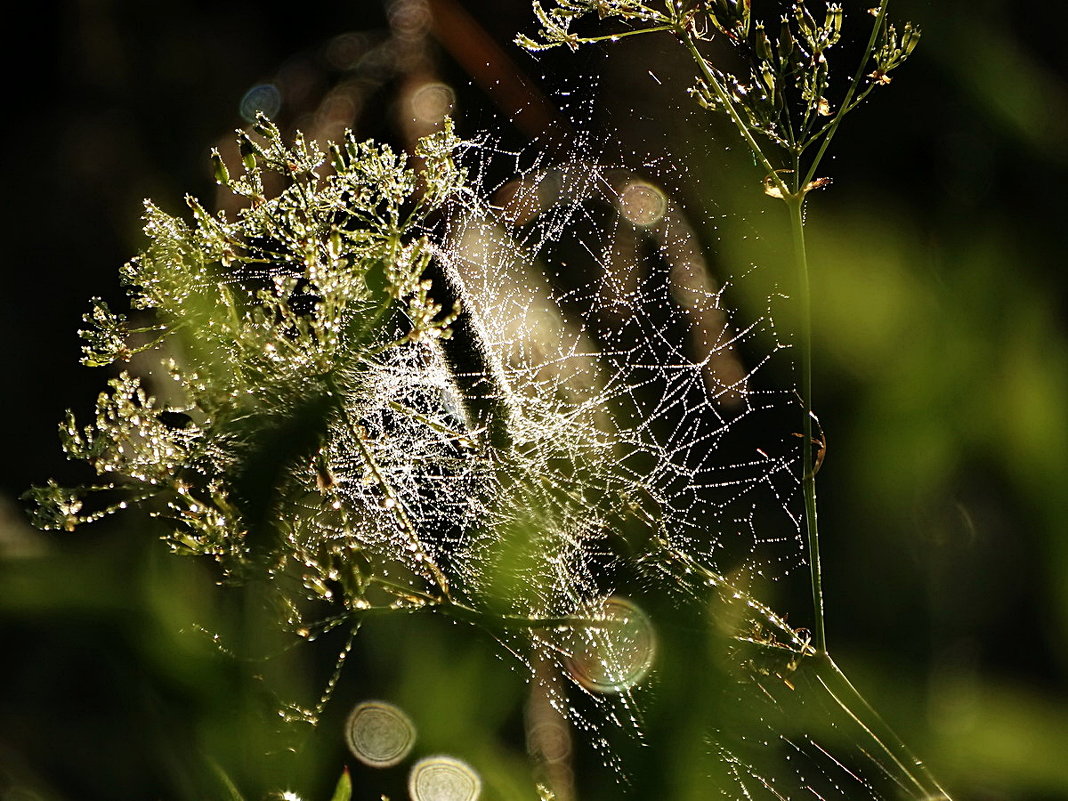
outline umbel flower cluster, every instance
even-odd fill
[[[147,201],[144,221],[150,245],[121,271],[134,310],[153,316],[153,324],[137,328],[98,299],[85,319],[83,364],[97,366],[126,362],[142,351],[159,351],[165,377],[156,376],[155,389],[174,401],[165,403],[152,396],[140,378],[122,371],[99,398],[93,423],[81,426],[70,413],[60,430],[66,455],[87,462],[101,478],[98,485],[67,490],[53,483],[31,490],[38,526],[66,530],[137,503],[172,523],[170,542],[178,551],[215,556],[231,575],[252,561],[281,562],[283,540],[303,548],[295,506],[315,493],[326,509],[341,513],[331,466],[332,431],[343,429],[365,446],[370,435],[351,420],[347,400],[362,395],[384,353],[448,336],[460,310],[458,302],[436,303],[425,273],[434,251],[426,234],[429,217],[462,194],[466,174],[455,162],[460,144],[450,125],[419,142],[413,167],[406,155],[349,137],[326,154],[299,135],[290,148],[270,121],[262,117],[250,132],[238,132],[243,173],[233,178],[217,152],[212,155],[216,178],[242,205],[236,216],[209,213],[195,198],[186,197],[195,222],[191,225]],[[443,583],[435,568],[427,567],[427,578]],[[373,460],[363,472],[375,475]],[[345,525],[337,514],[331,525]]]
[[[907,59],[919,42],[920,29],[907,22],[900,32],[886,20],[886,2],[869,10],[875,21],[864,59],[841,98],[835,98],[832,89],[831,52],[842,36],[844,12],[841,3],[827,3],[820,13],[812,11],[808,2],[793,2],[774,24],[753,19],[750,0],[713,0],[648,2],[644,0],[556,0],[550,9],[533,3],[540,29],[536,38],[520,35],[516,42],[532,52],[563,45],[574,49],[583,44],[660,31],[672,32],[689,50],[699,70],[690,92],[701,106],[727,115],[743,134],[756,155],[769,170],[768,185],[776,197],[804,188],[812,179],[811,175],[790,190],[778,174],[800,171],[802,156],[811,148],[829,141],[843,116],[858,106],[874,88],[891,83],[891,73]],[[616,33],[585,36],[575,31],[588,16],[621,26]],[[727,46],[714,58],[708,55],[708,44],[717,41]],[[821,147],[812,162],[818,163],[825,149]]]

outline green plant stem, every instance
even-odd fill
[[[580,38],[579,41],[584,44],[601,42],[606,41],[614,42],[624,38],[656,32],[673,30],[674,26],[670,24],[665,24],[652,27],[636,29],[619,33]]]
[[[819,546],[814,462],[813,458],[812,369],[812,339],[811,300],[806,247],[804,236],[803,208],[805,194],[803,190],[784,197],[789,210],[798,288],[800,351],[800,391],[803,409],[802,446],[802,480],[805,514],[805,530],[810,571],[813,608],[813,645],[818,655],[826,652],[821,566]]]
[[[881,748],[883,752],[903,776],[913,783],[917,791],[916,795],[929,801],[950,801],[951,796],[940,785],[923,762],[917,758],[849,680],[845,674],[828,654],[824,653],[817,657],[818,661],[815,678],[834,700]]]

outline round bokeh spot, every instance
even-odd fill
[[[643,181],[631,181],[621,191],[617,202],[622,216],[635,225],[641,227],[650,227],[660,222],[667,210],[667,200],[665,194],[657,187]]]
[[[259,84],[249,89],[242,98],[239,107],[240,114],[247,122],[254,122],[260,112],[271,118],[278,113],[281,107],[282,100],[280,90],[274,84]]]
[[[654,662],[656,651],[656,640],[654,628],[648,616],[632,601],[618,596],[611,596],[595,606],[581,610],[576,614],[588,620],[585,625],[578,626],[572,631],[566,659],[566,667],[573,678],[586,689],[600,693],[619,693],[632,689],[646,677]]]
[[[413,766],[409,775],[408,786],[411,801],[477,801],[481,792],[481,780],[478,774],[468,765],[460,760],[447,756],[433,756],[421,760]]]
[[[417,736],[414,725],[405,713],[394,705],[380,701],[367,701],[357,705],[350,714],[346,726],[346,741],[352,753],[358,760],[371,767],[384,768],[399,764],[410,752]]]

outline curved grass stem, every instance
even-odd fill
[[[911,795],[931,801],[950,801],[951,796],[937,781],[924,763],[913,754],[898,736],[855,687],[845,674],[829,655],[825,653],[820,656],[816,674],[816,680],[849,717],[875,742],[902,778],[907,780],[913,787],[902,787]]]
[[[803,219],[804,191],[789,194],[784,198],[789,211],[798,289],[800,350],[800,393],[803,407],[802,448],[802,480],[805,515],[805,533],[810,570],[813,611],[813,645],[818,655],[826,652],[822,583],[818,528],[813,443],[812,340],[811,298]]]

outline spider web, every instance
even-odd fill
[[[716,275],[700,237],[711,228],[668,187],[687,184],[659,159],[639,159],[641,173],[601,155],[608,137],[592,138],[591,108],[561,101],[572,122],[562,155],[538,146],[515,151],[484,135],[461,154],[470,185],[445,213],[404,236],[434,242],[423,288],[441,303],[446,289],[461,300],[450,337],[419,336],[415,320],[400,313],[385,321],[365,355],[344,364],[346,396],[319,420],[328,428],[313,461],[285,465],[278,542],[272,569],[289,624],[305,638],[345,624],[357,630],[365,614],[427,608],[489,630],[530,677],[527,738],[547,798],[615,797],[628,782],[634,797],[818,798],[927,798],[940,793],[828,659],[815,655],[806,635],[764,601],[791,572],[804,581],[807,558],[800,522],[800,404],[775,362],[790,362],[789,340],[777,331],[770,304],[748,317],[732,311],[732,292],[747,276]],[[276,246],[291,258],[274,260],[251,275],[229,273],[220,282],[248,283],[293,322],[283,341],[316,315],[315,283],[301,271],[345,262],[311,227]],[[554,747],[577,731],[621,782],[605,789],[578,750]],[[278,417],[299,416],[318,376],[299,376]],[[142,397],[119,410],[139,420],[153,404]],[[323,600],[341,603],[344,612],[316,621]],[[326,691],[334,690],[351,646],[345,645]],[[420,3],[398,0],[395,10]]]
[[[575,728],[626,783],[628,743],[655,748],[646,720],[660,681],[697,681],[723,707],[705,731],[707,762],[700,767],[724,796],[751,798],[885,798],[927,795],[921,784],[809,661],[807,637],[752,594],[807,563],[799,524],[800,446],[794,431],[800,412],[794,391],[765,385],[761,370],[789,351],[768,313],[743,322],[727,306],[731,282],[716,283],[684,210],[654,179],[598,164],[591,148],[564,164],[501,149],[487,138],[469,148],[465,159],[478,189],[437,230],[436,258],[459,285],[482,349],[480,369],[458,376],[436,341],[387,350],[363,378],[367,390],[351,401],[350,415],[362,428],[335,431],[329,450],[337,497],[362,514],[358,543],[394,572],[431,578],[428,563],[444,573],[454,602],[507,621],[493,634],[527,669],[554,727]],[[713,614],[682,627],[719,656],[696,658],[705,675],[673,677],[660,663],[660,623],[675,627],[687,608]],[[475,444],[483,434],[463,411],[490,393],[505,410],[511,445],[505,457],[489,456]],[[555,774],[537,736],[528,743],[549,778]],[[557,776],[553,793],[565,800],[573,791]],[[463,388],[485,381],[493,387],[466,394]],[[502,173],[513,176],[491,184],[485,176]]]

